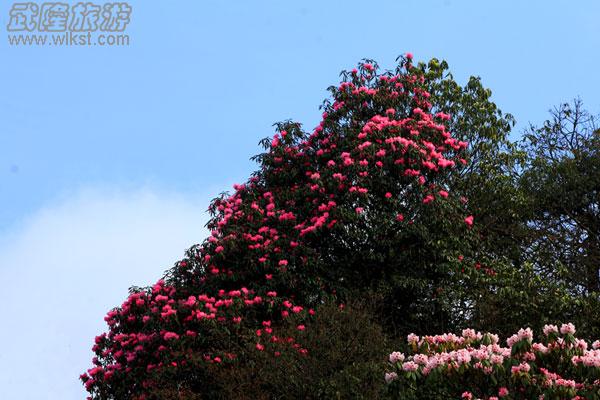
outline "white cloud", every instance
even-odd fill
[[[41,210],[24,222],[19,229],[0,239],[0,302],[2,309],[0,336],[0,385],[3,399],[77,399],[86,398],[77,376],[91,366],[93,337],[106,329],[103,318],[107,311],[124,300],[129,286],[153,284],[176,261],[182,257],[186,248],[204,239],[207,233],[204,227],[208,217],[206,213],[209,197],[192,199],[148,190],[129,191],[85,190]]]

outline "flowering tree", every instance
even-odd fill
[[[541,342],[534,342],[532,329],[520,329],[518,333],[507,339],[507,347],[501,346],[498,336],[490,333],[482,334],[471,329],[464,329],[461,336],[450,334],[419,337],[413,334],[408,336],[408,356],[400,352],[392,352],[389,357],[389,371],[384,375],[390,391],[396,398],[409,399],[475,399],[498,400],[534,399],[555,400],[566,399],[589,400],[600,399],[600,340],[591,343],[575,337],[575,327],[571,323],[562,325],[560,329],[555,325],[545,325]]]
[[[109,331],[95,338],[93,367],[80,377],[93,399],[154,399],[160,389],[162,398],[217,398],[222,383],[215,379],[224,368],[233,371],[256,351],[276,358],[287,352],[306,355],[312,350],[303,344],[304,332],[321,305],[329,300],[341,303],[369,295],[379,299],[378,315],[393,332],[430,331],[459,326],[469,315],[474,299],[464,298],[471,277],[493,278],[495,271],[488,265],[478,262],[473,218],[466,209],[467,199],[452,190],[449,181],[453,171],[467,165],[467,142],[454,137],[447,129],[452,117],[436,108],[427,89],[432,85],[422,66],[414,67],[410,53],[404,56],[395,71],[379,72],[376,64],[365,60],[357,69],[343,73],[342,83],[329,89],[333,98],[325,102],[322,122],[311,132],[305,133],[299,124],[292,122],[277,123],[277,134],[262,142],[266,151],[255,158],[260,167],[244,184],[234,185],[235,192],[215,199],[210,205],[209,238],[188,250],[187,255],[150,288],[134,288],[123,304],[106,315]],[[288,329],[293,320],[293,335]]]

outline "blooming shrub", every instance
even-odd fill
[[[522,329],[506,340],[506,346],[502,345],[497,335],[477,332],[471,329],[464,329],[461,336],[450,334],[418,337],[412,334],[408,336],[408,349],[406,353],[394,352],[389,355],[389,368],[384,377],[393,396],[404,399],[478,399],[493,400],[540,399],[549,400],[568,399],[589,400],[600,399],[600,341],[590,342],[575,337],[575,328],[571,323],[560,326],[546,325],[541,340],[534,343],[532,330],[528,328]]]
[[[446,186],[450,171],[466,165],[466,142],[455,137],[446,129],[450,116],[433,108],[423,70],[414,66],[410,55],[405,55],[396,70],[379,73],[376,64],[367,61],[345,74],[341,85],[329,88],[333,98],[325,103],[321,123],[310,133],[304,132],[299,124],[291,122],[277,124],[277,134],[262,143],[267,151],[255,158],[260,168],[244,184],[234,185],[234,193],[221,196],[211,203],[210,237],[189,249],[185,257],[151,288],[134,288],[123,304],[106,315],[109,331],[95,338],[93,366],[81,378],[92,399],[154,399],[158,390],[178,394],[184,398],[218,398],[225,384],[219,369],[234,369],[251,361],[258,353],[276,357],[289,352],[299,356],[311,353],[304,340],[320,306],[329,300],[339,303],[373,294],[381,300],[379,312],[398,333],[416,328],[431,330],[455,324],[457,304],[450,304],[444,299],[456,299],[453,290],[463,290],[469,274],[495,275],[494,269],[476,262],[472,244],[475,219],[467,210],[468,200]]]

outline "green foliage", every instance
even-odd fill
[[[600,264],[600,138],[594,118],[583,109],[581,101],[575,101],[573,105],[564,104],[552,111],[552,119],[545,122],[541,128],[532,127],[524,137],[522,145],[529,155],[528,164],[522,175],[520,183],[529,198],[529,214],[531,229],[531,238],[528,250],[535,260],[538,267],[551,275],[562,265],[570,271],[569,281],[581,291],[591,292],[600,290],[599,268]]]
[[[570,104],[562,104],[551,111],[551,118],[540,127],[531,126],[524,136],[521,147],[527,154],[527,163],[517,183],[528,201],[522,212],[528,224],[527,236],[522,245],[523,258],[529,260],[538,274],[548,281],[561,285],[567,293],[573,312],[577,311],[581,325],[588,335],[597,335],[600,331],[600,321],[597,317],[597,305],[600,301],[600,137],[596,119],[584,109],[581,101],[577,100]]]
[[[444,112],[450,115],[449,128],[453,135],[469,143],[466,156],[468,163],[461,168],[457,168],[447,180],[449,187],[463,194],[469,201],[469,209],[476,219],[478,230],[482,240],[479,246],[485,246],[487,252],[513,259],[519,258],[519,244],[525,234],[521,212],[525,200],[518,186],[514,184],[519,168],[525,160],[525,154],[509,137],[516,120],[512,115],[503,113],[491,99],[492,91],[488,88],[484,87],[479,77],[471,76],[464,87],[455,81],[445,61],[440,61],[434,58],[429,63],[420,65],[431,88],[431,101],[435,110]]]
[[[221,393],[222,398],[229,399],[375,399],[380,397],[384,389],[383,374],[385,365],[381,362],[391,347],[380,326],[373,318],[370,307],[363,303],[357,303],[341,307],[332,302],[319,308],[319,312],[314,320],[306,324],[305,328],[300,337],[304,346],[310,350],[307,354],[293,353],[283,353],[276,357],[265,353],[249,352],[249,359],[234,369],[221,369],[221,375],[216,377],[220,382],[226,382]],[[297,336],[297,327],[293,324],[283,335],[284,337]]]
[[[583,337],[592,337],[596,332],[594,326],[600,318],[598,300],[593,297],[573,294],[564,282],[550,279],[536,272],[534,266],[530,263],[523,263],[518,269],[511,265],[501,264],[496,265],[496,275],[492,280],[479,278],[477,283],[472,285],[472,295],[477,297],[476,306],[473,311],[473,317],[470,325],[475,329],[487,330],[491,327],[495,327],[498,334],[506,336],[524,326],[530,327],[535,331],[539,332],[544,325],[552,323],[556,324],[562,321],[571,321],[576,324]]]

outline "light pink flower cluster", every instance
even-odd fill
[[[531,343],[533,338],[533,333],[531,329],[530,328],[526,328],[524,329],[520,329],[517,334],[514,335],[507,339],[507,343],[509,347],[513,347],[514,344],[520,341],[525,340]]]
[[[400,397],[415,387],[410,382],[417,382],[416,390],[424,390],[428,388],[453,387],[449,382],[472,382],[472,387],[467,386],[455,394],[456,398],[493,400],[509,396],[509,393],[535,393],[537,398],[544,398],[543,393],[555,395],[562,399],[585,399],[594,394],[600,397],[600,341],[596,340],[590,347],[586,340],[574,338],[575,326],[568,322],[559,328],[555,325],[546,325],[543,330],[544,334],[540,342],[533,342],[534,332],[529,328],[521,329],[507,340],[507,347],[501,346],[497,335],[483,334],[472,329],[464,329],[461,336],[450,334],[420,337],[414,334],[407,336],[409,353],[393,352],[389,357],[391,372],[387,373],[385,379],[391,391]],[[482,386],[481,382],[487,382],[487,386]]]

